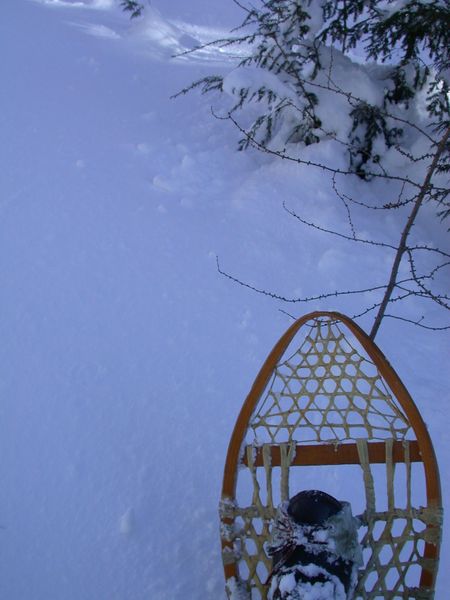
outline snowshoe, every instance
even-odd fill
[[[272,526],[276,519],[277,507],[290,499],[289,489],[323,488],[331,496],[348,498],[360,523],[358,532],[362,553],[362,564],[356,575],[355,599],[433,598],[441,538],[442,512],[439,472],[430,436],[418,410],[403,384],[380,350],[352,320],[338,313],[315,312],[305,316],[294,323],[277,343],[261,369],[241,410],[231,437],[225,467],[220,508],[222,552],[227,594],[230,599],[267,599],[273,588],[272,557],[269,552]],[[310,517],[322,525],[337,515],[331,501]],[[296,510],[292,504],[290,516],[295,518]],[[346,589],[343,577],[338,575],[341,585]],[[316,527],[307,521],[302,527]],[[290,566],[285,561],[280,569]]]

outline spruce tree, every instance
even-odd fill
[[[414,319],[397,310],[390,314],[388,308],[397,307],[409,298],[431,301],[444,310],[450,310],[450,298],[446,285],[450,256],[439,230],[448,224],[436,225],[433,242],[425,244],[414,235],[415,226],[426,205],[434,207],[441,222],[450,216],[448,177],[450,166],[450,0],[260,0],[257,5],[244,6],[239,0],[234,0],[246,13],[243,23],[228,37],[213,42],[223,49],[239,50],[244,56],[233,70],[225,76],[216,74],[204,77],[180,91],[178,95],[196,89],[230,99],[221,118],[231,120],[241,134],[239,150],[253,147],[272,156],[320,170],[329,175],[337,198],[345,207],[350,233],[334,230],[299,214],[285,205],[286,211],[305,225],[359,245],[365,244],[393,254],[384,282],[374,282],[373,287],[325,291],[315,296],[289,298],[262,287],[256,287],[222,270],[218,262],[219,272],[235,282],[262,294],[286,303],[318,301],[333,297],[373,293],[374,300],[354,317],[376,311],[370,335],[373,339],[385,317],[398,318],[432,330],[449,329],[450,325],[429,323],[422,315]],[[356,232],[355,212],[397,211],[398,239],[388,243]],[[341,192],[339,186],[342,178],[356,177],[366,181],[382,178],[386,184],[386,197],[380,197],[377,205]],[[323,152],[313,152],[315,145],[328,144]]]
[[[244,133],[238,148],[244,149],[255,143],[264,147],[283,150],[294,145],[308,145],[332,138],[346,145],[350,170],[366,180],[383,168],[383,154],[395,146],[407,151],[414,137],[405,133],[404,123],[420,122],[420,127],[432,133],[439,129],[443,131],[450,121],[449,97],[450,43],[450,6],[448,0],[377,0],[268,0],[246,10],[246,16],[236,35],[216,42],[222,46],[238,45],[249,49],[249,54],[239,62],[237,70],[241,74],[237,84],[227,87],[227,78],[219,75],[206,76],[181,92],[199,87],[203,93],[228,90],[234,96],[234,103],[230,108],[230,116],[249,107],[257,108],[257,117],[247,126],[242,126]],[[347,117],[345,127],[334,122],[335,112],[329,110],[331,94],[345,100]],[[352,84],[352,78],[359,80],[362,90]],[[370,89],[364,89],[364,76]]]

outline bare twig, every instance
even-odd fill
[[[386,289],[387,285],[377,285],[355,290],[339,290],[332,292],[327,292],[313,296],[309,296],[293,298],[289,298],[277,293],[254,286],[228,273],[221,268],[218,255],[216,258],[217,271],[226,278],[241,286],[249,289],[259,294],[264,295],[283,302],[292,304],[297,303],[307,303],[313,301],[322,300],[333,297],[354,295],[368,293]],[[411,277],[398,282],[398,285],[414,281]]]
[[[287,207],[283,200],[283,208],[292,216],[299,220],[303,224],[328,234],[336,236],[353,242],[357,242],[380,247],[388,248],[393,250],[397,250],[396,246],[384,242],[380,242],[364,238],[360,238],[355,235],[351,236],[326,228],[322,227],[315,223],[307,221],[301,217],[296,213]]]
[[[423,314],[418,320],[409,319],[405,317],[396,315],[389,314],[385,313],[383,318],[390,318],[395,319],[409,323],[413,324],[422,328],[433,331],[442,331],[450,329],[450,325],[444,326],[432,326],[426,325],[422,322],[424,318]]]
[[[416,220],[417,215],[429,189],[430,183],[441,156],[444,152],[450,135],[450,127],[447,128],[437,147],[433,160],[428,170],[425,178],[406,224],[402,232],[395,257],[392,266],[388,284],[386,288],[383,300],[380,306],[370,333],[371,340],[375,338],[386,311],[386,309],[395,287],[401,261],[405,252],[407,251],[407,240],[411,230]]]

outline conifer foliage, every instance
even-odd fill
[[[346,145],[350,170],[365,179],[370,179],[374,172],[381,172],[384,153],[394,147],[408,147],[412,140],[405,132],[404,122],[419,123],[421,128],[442,129],[449,123],[450,7],[448,0],[267,0],[254,7],[245,8],[246,17],[234,36],[216,42],[223,46],[239,46],[249,51],[231,77],[215,75],[203,78],[182,91],[199,87],[204,94],[215,90],[230,92],[235,100],[229,114],[234,115],[249,107],[257,114],[250,123],[242,126],[244,135],[239,144],[240,150],[255,144],[274,149],[286,149],[295,144],[309,145],[332,138]],[[347,117],[340,123],[336,122],[336,109],[342,109]]]
[[[141,16],[144,6],[140,3],[135,0],[121,0],[120,4],[124,12],[129,12],[131,18],[136,18]]]
[[[293,299],[252,285],[219,269],[221,273],[237,283],[283,302],[307,302],[352,294],[373,293],[375,301],[353,317],[376,311],[370,336],[375,337],[382,321],[387,317],[401,319],[429,329],[450,329],[450,325],[442,322],[430,326],[423,315],[413,318],[400,311],[389,313],[387,309],[403,305],[410,298],[430,301],[445,311],[450,310],[450,299],[446,284],[450,261],[448,237],[444,235],[450,213],[448,178],[450,165],[450,1],[445,0],[259,0],[257,5],[234,0],[245,12],[244,22],[228,37],[212,43],[241,55],[237,67],[227,74],[206,76],[181,90],[179,95],[195,89],[233,99],[226,105],[224,119],[231,120],[241,134],[239,149],[252,147],[276,157],[320,170],[331,177],[336,197],[345,207],[350,233],[346,234],[323,226],[284,205],[286,211],[305,225],[359,245],[365,244],[393,254],[390,270],[383,284],[377,283],[366,289],[344,289]],[[396,211],[399,239],[390,243],[357,233],[356,220],[360,211]],[[339,190],[343,179],[357,176],[362,180],[384,179],[387,193],[376,205],[351,195],[352,184],[345,186],[350,195]],[[415,226],[426,205],[434,207],[439,219],[430,243],[423,244],[415,234]],[[315,152],[315,146],[325,144],[324,152]],[[375,296],[381,289],[383,293],[381,300]]]

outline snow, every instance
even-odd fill
[[[0,597],[10,600],[169,600],[225,597],[219,544],[217,510],[225,453],[234,421],[262,361],[291,320],[279,307],[296,316],[313,309],[336,309],[351,314],[361,309],[360,298],[348,297],[306,305],[282,304],[237,285],[216,273],[216,254],[223,269],[251,284],[290,297],[385,281],[389,256],[375,248],[367,251],[366,258],[345,240],[331,239],[303,226],[282,209],[282,200],[299,214],[349,228],[342,205],[337,204],[329,180],[320,172],[253,152],[236,153],[237,133],[230,124],[212,118],[209,99],[193,94],[173,101],[168,98],[192,81],[212,72],[229,73],[234,51],[213,49],[174,60],[171,55],[223,34],[242,19],[234,2],[154,0],[145,19],[130,23],[111,0],[3,0],[0,26],[1,66],[0,120],[2,127],[0,193],[0,539],[3,551],[0,563]],[[378,342],[412,393],[427,423],[437,451],[447,512],[450,451],[448,428],[448,332],[430,333],[390,319],[380,330]],[[382,215],[377,226],[373,214],[359,225],[383,239],[395,237],[395,215]],[[445,598],[449,583],[450,535],[445,534],[436,598]],[[369,189],[358,181],[352,192],[373,201],[396,193],[375,181]],[[428,242],[437,223],[430,208],[417,232]],[[333,150],[326,146],[307,148],[310,159]],[[412,302],[404,309],[414,317],[420,309]],[[432,305],[423,307],[431,319],[438,317]],[[366,330],[371,324],[370,315],[359,321]]]
[[[346,596],[344,588],[336,577],[331,581],[311,583],[305,583],[297,585],[294,574],[290,573],[280,577],[278,581],[278,589],[281,594],[281,598],[304,600],[346,600]],[[312,578],[323,575],[323,570],[312,564],[302,568],[302,570],[308,577]],[[269,600],[272,598],[269,592]]]
[[[291,592],[295,589],[296,583],[296,581],[293,573],[290,573],[280,578],[280,580],[278,586],[281,593],[284,594]]]

